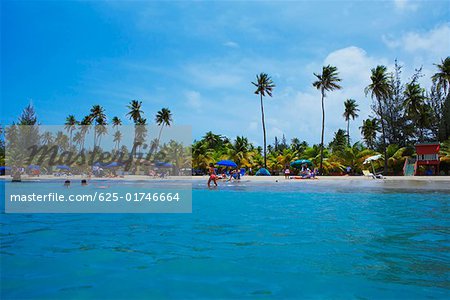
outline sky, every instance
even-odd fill
[[[353,142],[361,139],[359,127],[370,114],[371,99],[364,94],[364,87],[370,83],[370,69],[381,63],[392,70],[395,58],[404,66],[402,78],[406,83],[416,68],[423,68],[422,85],[430,87],[430,76],[437,70],[434,65],[450,54],[450,4],[446,1],[246,1],[79,1],[0,1],[1,19],[1,124],[10,124],[17,119],[24,107],[31,103],[35,106],[40,124],[52,125],[63,124],[67,115],[74,114],[78,120],[87,114],[92,105],[101,104],[109,117],[118,116],[128,123],[126,105],[133,99],[142,101],[145,116],[149,122],[153,122],[157,111],[166,106],[172,111],[174,125],[191,125],[193,138],[199,139],[208,131],[234,138],[243,135],[257,145],[262,145],[262,133],[260,103],[251,83],[260,72],[268,73],[276,85],[273,96],[264,99],[268,140],[272,144],[275,136],[285,136],[288,141],[295,137],[313,143],[320,143],[321,121],[320,93],[312,85],[314,74],[321,72],[322,66],[330,64],[338,67],[343,89],[328,93],[325,102],[326,115],[325,142],[329,142],[339,128],[346,129],[346,122],[342,116],[345,99],[356,99],[360,109],[359,117],[349,125]]]

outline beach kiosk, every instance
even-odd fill
[[[416,144],[415,147],[417,155],[416,159],[416,163],[414,175],[439,175],[439,166],[440,162],[439,158],[440,144],[438,143],[428,143],[426,144]],[[427,166],[435,168],[433,173],[418,174],[419,166]]]

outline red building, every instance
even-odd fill
[[[416,144],[415,147],[417,155],[414,171],[414,175],[428,175],[426,174],[419,174],[419,166],[427,166],[435,168],[434,169],[433,175],[439,175],[439,166],[440,162],[439,158],[440,144],[438,143],[429,143],[427,144]]]

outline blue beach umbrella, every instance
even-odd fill
[[[156,161],[155,166],[159,167],[168,168],[170,168],[174,166],[170,163],[166,162],[157,162]]]
[[[7,166],[0,166],[0,171],[9,170],[11,170],[11,168]]]
[[[105,166],[105,168],[110,168],[122,166],[122,163],[116,162],[111,162],[111,163]]]
[[[230,160],[221,160],[216,163],[216,165],[220,166],[233,167],[237,167],[237,164],[234,162]]]
[[[271,176],[270,172],[266,169],[264,168],[262,168],[258,170],[255,175],[258,176]]]
[[[70,170],[70,167],[66,165],[57,165],[56,167],[57,169],[66,170]]]

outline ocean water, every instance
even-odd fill
[[[221,183],[218,188],[207,189],[204,182],[194,182],[192,214],[1,214],[1,299],[45,298],[58,299],[85,299],[94,298],[123,299],[174,298],[178,299],[245,298],[394,299],[450,299],[450,190],[444,183],[397,183],[378,181],[350,181],[331,183],[318,180],[314,182],[291,181],[287,182],[257,183],[245,182],[230,184]],[[45,183],[28,183],[29,186]]]

